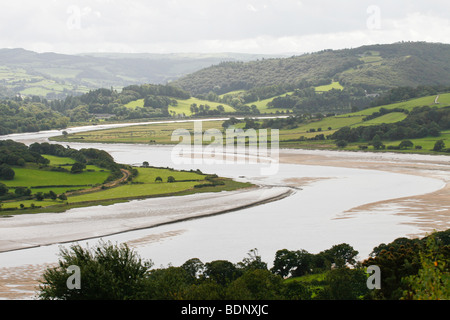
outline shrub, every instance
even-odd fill
[[[13,180],[15,176],[15,173],[13,169],[9,166],[5,164],[1,164],[3,165],[0,165],[0,179],[7,180]]]
[[[114,245],[110,243],[100,242],[95,248],[83,248],[79,245],[73,245],[68,249],[63,248],[60,252],[61,259],[56,267],[47,269],[43,275],[43,279],[39,288],[39,298],[46,300],[60,299],[61,300],[87,300],[104,299],[108,300],[127,299],[135,299],[140,298],[145,294],[146,282],[146,274],[151,266],[151,261],[143,262],[140,257],[125,244],[121,245]],[[76,266],[80,268],[81,276],[80,289],[74,290],[69,289],[67,285],[68,278],[72,275],[68,270],[69,266]]]

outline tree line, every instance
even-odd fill
[[[120,92],[116,90],[103,88],[92,90],[84,94],[76,96],[69,96],[63,99],[48,100],[37,96],[23,98],[18,96],[0,101],[0,136],[13,133],[32,132],[54,129],[64,129],[71,123],[78,123],[92,121],[97,121],[97,117],[105,116],[111,120],[123,120],[157,118],[170,116],[168,106],[176,104],[176,98],[185,99],[189,98],[190,94],[178,88],[168,85],[159,85],[146,84],[142,85],[134,85],[123,88]],[[124,107],[126,104],[143,98],[144,102],[143,107],[131,108]]]
[[[450,107],[439,108],[426,106],[413,109],[404,120],[395,123],[354,127],[344,127],[338,130],[329,137],[337,141],[356,142],[370,142],[375,139],[380,140],[397,140],[419,138],[430,136],[436,137],[440,136],[442,130],[446,130],[450,129]]]
[[[389,244],[381,244],[374,248],[369,258],[361,262],[356,261],[358,252],[349,245],[344,243],[315,254],[302,250],[277,250],[272,269],[264,262],[256,249],[250,250],[247,257],[235,264],[227,260],[216,260],[204,263],[198,258],[189,259],[179,267],[173,266],[154,268],[152,260],[144,260],[125,244],[116,244],[101,241],[96,247],[84,248],[77,244],[61,250],[58,266],[49,268],[44,272],[38,294],[39,299],[86,300],[94,299],[121,300],[261,300],[372,300],[425,299],[450,299],[450,230],[434,233],[421,239],[398,238]],[[366,268],[375,264],[381,269],[381,289],[370,290],[367,285],[368,274]],[[81,286],[77,289],[68,289],[67,282],[72,273],[67,270],[72,265],[80,268]]]
[[[122,176],[121,168],[130,169],[126,166],[116,163],[111,155],[102,150],[91,148],[85,148],[78,150],[56,144],[45,143],[34,143],[29,146],[12,140],[0,140],[0,179],[5,181],[14,180],[15,176],[14,168],[19,167],[26,167],[26,165],[34,165],[43,170],[47,170],[72,173],[77,174],[83,172],[87,165],[94,165],[109,170],[111,173],[104,182],[116,180]],[[4,183],[0,183],[0,200],[10,200],[15,198],[28,197],[32,196],[31,190],[25,186],[14,188],[14,192],[10,192],[10,190]],[[61,167],[49,166],[50,161],[42,155],[51,155],[61,157],[67,157],[76,161],[71,167],[70,171]],[[53,192],[46,194],[38,192],[34,195],[39,202],[45,198],[57,199],[57,195]]]

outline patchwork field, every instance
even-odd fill
[[[440,108],[450,105],[450,92],[438,96],[434,95],[367,109],[357,112],[315,119],[314,118],[291,129],[283,129],[279,130],[280,138],[280,146],[290,148],[313,148],[336,149],[334,142],[330,140],[313,141],[308,139],[316,137],[319,133],[325,137],[344,127],[355,127],[394,123],[404,120],[408,116],[402,112],[392,112],[367,121],[362,121],[365,117],[379,111],[382,108],[389,109],[400,108],[411,110],[416,107],[427,106]],[[193,122],[182,122],[178,123],[154,124],[86,132],[70,135],[65,138],[61,136],[52,139],[57,141],[92,142],[112,143],[116,142],[125,143],[175,144],[179,141],[171,141],[172,133],[177,129],[186,129],[193,137]],[[438,138],[443,139],[446,145],[450,147],[450,141],[448,137],[448,133],[444,131],[441,137],[432,137],[412,140],[413,144],[422,146],[422,150],[398,150],[402,152],[415,152],[422,153],[429,152]],[[223,121],[204,121],[202,124],[203,130],[216,129],[223,131]],[[348,145],[345,149],[350,150],[358,150],[358,143]],[[385,141],[385,146],[398,145],[400,141]],[[259,108],[271,99],[256,102]],[[234,126],[240,129],[244,127],[243,122]]]
[[[16,175],[13,181],[0,181],[8,186],[11,190],[20,187],[29,188],[32,192],[32,196],[1,202],[1,209],[9,214],[14,213],[34,212],[42,210],[49,210],[64,211],[75,206],[82,206],[106,203],[111,203],[133,199],[160,196],[192,193],[197,192],[212,192],[237,189],[250,186],[250,184],[240,183],[231,180],[217,177],[212,178],[200,172],[193,172],[177,171],[166,168],[140,167],[135,168],[139,174],[130,181],[124,181],[118,184],[111,183],[103,184],[111,172],[89,165],[81,174],[72,174],[68,172],[57,172],[40,169],[31,165],[24,168],[14,168]],[[71,166],[75,161],[69,158],[63,158],[52,156],[44,156],[51,161],[50,165],[60,167]],[[46,193],[52,191],[58,195],[65,193],[66,199],[57,198],[53,200],[48,198],[37,200],[34,196],[39,192]],[[198,185],[206,185],[201,188],[194,187]],[[11,211],[11,209],[20,209],[20,211]]]

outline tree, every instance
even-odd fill
[[[405,149],[412,148],[414,145],[412,141],[408,140],[404,140],[399,144],[399,148],[401,149]]]
[[[348,144],[347,141],[343,140],[338,140],[336,143],[337,147],[341,148],[345,148]]]
[[[444,150],[445,146],[445,144],[444,140],[440,140],[436,141],[436,142],[434,146],[433,151],[439,152],[443,150]]]
[[[444,254],[443,247],[439,245],[439,241],[436,239],[435,235],[431,235],[427,240],[425,249],[420,251],[419,256],[420,254],[421,267],[417,275],[412,275],[406,278],[405,282],[410,286],[404,293],[404,298],[416,300],[450,300],[450,261],[449,256]],[[450,249],[447,245],[447,251]]]
[[[0,179],[5,180],[13,180],[15,176],[15,171],[9,166],[5,164],[1,164],[3,165],[0,165]]]
[[[208,278],[222,286],[228,285],[228,284],[239,277],[239,271],[234,264],[228,261],[224,260],[214,260],[216,261],[209,262],[205,264],[205,268],[204,275]]]
[[[62,193],[64,194],[60,194],[58,197],[58,199],[63,201],[67,200],[67,198],[66,194]]]
[[[119,245],[114,245],[109,242],[101,242],[94,248],[83,248],[80,244],[72,245],[69,249],[65,248],[60,249],[60,254],[61,258],[58,263],[58,266],[47,268],[43,275],[43,279],[39,287],[39,298],[45,300],[53,300],[57,299],[62,300],[112,300],[145,298],[148,293],[146,276],[148,271],[152,264],[152,261],[142,261],[140,257],[125,244]],[[67,269],[71,266],[76,266],[80,268],[81,278],[80,289],[69,289],[67,285],[68,278],[72,275]]]
[[[327,284],[324,293],[322,293],[327,299],[336,300],[355,300],[359,299],[367,293],[369,292],[366,283],[367,279],[367,275],[362,268],[351,269],[346,267],[331,270],[326,274],[325,280]]]
[[[57,199],[57,195],[54,191],[50,190],[48,194],[48,197],[53,200],[56,200]]]
[[[44,199],[44,194],[41,192],[37,192],[35,196],[37,201],[43,201]]]
[[[309,253],[305,250],[292,251],[285,249],[276,251],[275,259],[271,271],[283,277],[294,276],[300,276],[305,274],[309,272],[312,268],[313,255]]]
[[[280,294],[282,287],[283,280],[281,276],[272,274],[269,270],[255,269],[246,272],[241,276],[232,282],[227,288],[227,296],[229,299],[248,300],[267,300],[280,299]]]
[[[28,196],[30,196],[32,192],[29,188],[21,187],[17,187],[15,190],[15,195],[19,197]]]
[[[249,270],[256,269],[267,270],[267,263],[263,262],[260,255],[259,256],[258,251],[255,247],[255,249],[250,250],[247,257],[237,264],[239,268],[246,271]]]
[[[6,195],[7,194],[9,189],[8,188],[5,184],[1,183],[0,184],[0,196]]]
[[[375,135],[371,142],[371,144],[374,148],[375,149],[377,150],[382,149],[384,148],[384,144],[383,144],[379,135],[377,135],[379,134]]]
[[[85,165],[79,162],[77,162],[73,164],[71,168],[71,173],[74,174],[80,173],[84,171],[83,170],[87,167]]]
[[[176,181],[174,177],[173,176],[169,176],[167,179],[168,184],[169,183],[172,183]]]
[[[144,161],[143,163],[143,167],[149,167],[149,162],[148,161]]]
[[[184,269],[185,269],[188,274],[194,279],[201,275],[204,272],[205,266],[202,262],[202,261],[197,258],[193,258],[188,260],[180,267]]]
[[[353,247],[345,243],[340,244],[332,246],[332,247],[324,252],[328,259],[338,267],[343,267],[348,264],[353,265],[357,262],[355,259],[358,254],[358,251],[354,250]]]
[[[159,176],[155,178],[155,182],[162,182],[163,181],[161,177]]]
[[[180,267],[176,267],[170,266],[171,267],[152,270],[149,273],[147,281],[147,288],[146,297],[155,300],[174,300],[183,299],[183,296],[193,282],[186,270]]]

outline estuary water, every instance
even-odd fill
[[[156,266],[179,265],[191,258],[198,258],[204,262],[221,259],[237,262],[242,260],[251,249],[257,249],[263,260],[271,266],[277,249],[297,250],[302,249],[315,253],[341,243],[348,243],[358,251],[360,260],[367,258],[373,248],[381,243],[389,242],[399,237],[417,233],[419,228],[413,223],[414,218],[403,215],[396,215],[396,207],[350,216],[344,213],[355,207],[374,202],[429,193],[440,189],[445,185],[444,180],[384,171],[328,166],[279,163],[276,174],[261,175],[261,167],[269,164],[233,164],[183,163],[174,162],[171,146],[115,144],[96,144],[60,143],[77,149],[91,147],[106,150],[120,163],[139,165],[145,160],[154,166],[171,167],[177,169],[199,169],[205,173],[212,173],[242,181],[248,181],[265,186],[280,187],[291,187],[293,191],[291,195],[280,200],[223,214],[146,229],[121,233],[77,242],[83,245],[94,246],[99,241],[126,242],[136,250],[144,260],[152,260]],[[70,242],[0,253],[0,268],[53,263],[57,262],[60,246],[68,247]],[[152,199],[131,201],[127,203],[95,208],[99,212],[106,213],[118,210],[144,210]],[[35,141],[42,142],[54,135],[59,135],[58,130],[32,134],[18,134],[4,137],[29,144]],[[99,127],[67,129],[68,132],[77,132]],[[309,182],[299,185],[294,184],[295,179]],[[297,150],[298,154],[315,152]],[[69,214],[76,214],[78,209],[72,209]],[[168,200],[165,206],[170,208],[171,204]],[[328,152],[329,157],[333,157],[333,152]]]

